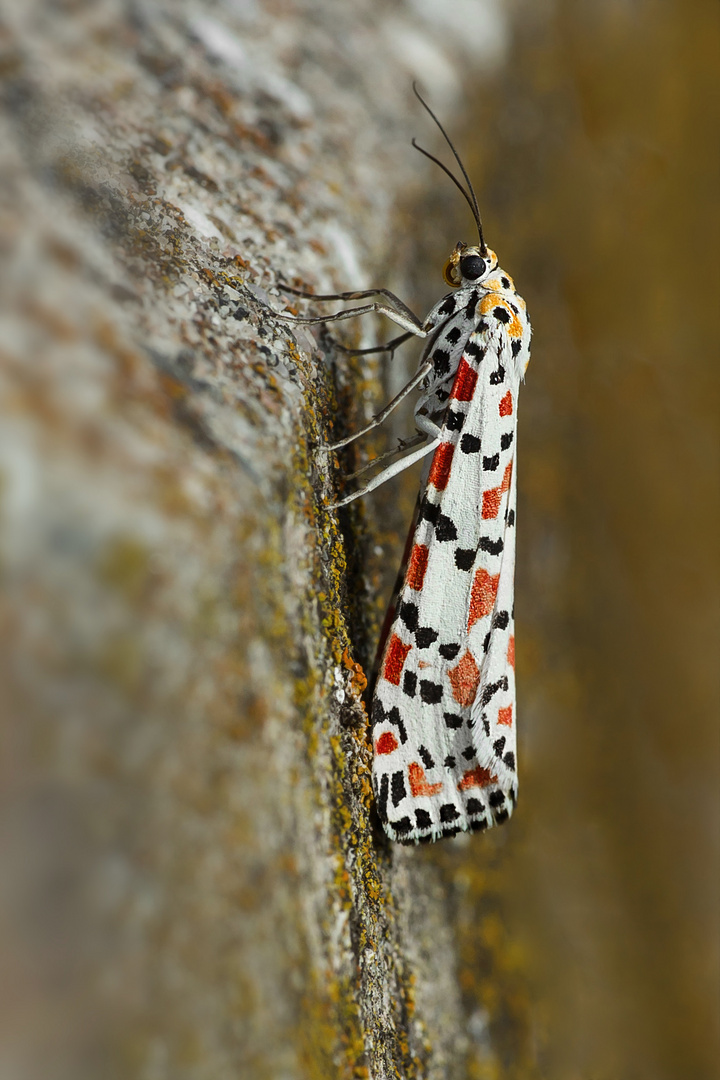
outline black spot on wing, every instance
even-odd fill
[[[475,758],[475,751],[473,747],[468,747],[462,751],[462,755],[466,760],[470,761]]]
[[[433,823],[430,814],[425,809],[417,809],[415,813],[417,828],[420,829],[429,829]]]
[[[443,804],[440,809],[440,820],[445,823],[449,823],[454,821],[460,816],[456,807],[452,804]]]
[[[455,550],[454,557],[455,563],[458,569],[466,571],[470,570],[474,564],[475,556],[476,553],[474,549],[466,549],[458,548]]]
[[[425,496],[422,500],[418,517],[418,521],[426,520],[435,526],[440,515],[440,509],[439,505],[431,503]]]
[[[517,339],[512,341],[511,345],[511,349],[513,357],[517,357],[522,347],[522,341]]]
[[[377,808],[381,821],[387,822],[387,806],[389,790],[389,778],[387,772],[381,776],[380,788],[377,799]]]
[[[401,743],[405,743],[407,740],[407,734],[406,729],[401,717],[400,712],[397,706],[393,706],[386,714],[385,719],[391,724],[397,728],[400,736]]]
[[[435,528],[435,535],[437,540],[441,542],[453,541],[457,539],[457,530],[453,521],[447,515],[439,514]]]
[[[398,806],[406,796],[407,792],[404,779],[404,772],[401,770],[392,773],[390,790],[392,802],[394,806]]]
[[[506,519],[508,526],[513,526],[515,522],[515,514],[514,510],[510,510],[507,515]]]
[[[463,722],[463,718],[461,715],[452,713],[445,712],[443,715],[444,720],[448,728],[455,729],[462,727]]]
[[[499,385],[503,383],[505,378],[505,368],[500,364],[498,364],[498,369],[490,373],[489,380],[492,385]]]
[[[451,315],[455,313],[456,307],[456,301],[454,295],[450,294],[446,298],[438,310],[439,314],[446,315]]]
[[[493,618],[492,624],[493,628],[501,629],[502,630],[506,629],[509,623],[509,614],[507,610],[503,610],[496,613]]]
[[[489,797],[489,802],[491,807],[495,808],[503,805],[505,801],[505,797],[503,791],[496,790],[491,793]]]
[[[493,555],[500,554],[504,547],[503,539],[492,540],[488,537],[481,537],[479,541],[479,549]]]
[[[460,339],[462,335],[460,328],[456,327],[452,327],[445,335],[445,340],[452,345],[456,344]]]
[[[511,318],[510,314],[503,306],[497,306],[493,309],[493,313],[498,320],[502,323],[506,324],[510,322]]]
[[[438,704],[442,700],[443,690],[442,685],[428,680],[420,680],[420,696],[422,701],[426,704]]]
[[[510,751],[504,755],[503,759],[503,763],[510,769],[514,771],[515,769],[515,758],[514,753]]]
[[[427,648],[437,640],[438,636],[438,632],[432,628],[428,627],[422,627],[417,629],[415,636],[416,644],[419,649],[423,649]]]
[[[460,431],[465,421],[465,413],[450,409],[445,418],[445,427],[450,431]]]
[[[400,604],[399,611],[399,616],[407,628],[412,632],[417,628],[419,617],[417,604],[409,601],[404,601]]]
[[[445,350],[437,348],[435,351],[432,358],[433,366],[435,373],[440,376],[447,374],[450,370],[450,360],[449,353]]]
[[[500,460],[499,452],[490,456],[484,456],[482,460],[483,470],[486,471],[494,471],[498,469]]]
[[[487,704],[496,693],[501,690],[506,691],[508,688],[508,681],[507,676],[503,676],[501,679],[494,683],[488,684],[484,689],[481,696],[481,703],[483,706]]]
[[[411,819],[407,816],[406,816],[398,820],[389,823],[396,833],[401,834],[408,832],[412,829],[412,824]]]
[[[448,755],[444,760],[444,766],[453,771],[456,767],[456,760],[454,756]]]
[[[385,721],[386,713],[381,701],[377,698],[375,698],[372,704],[371,713],[371,723],[375,726]]]
[[[464,353],[468,356],[480,360],[485,356],[486,347],[474,341],[468,341],[464,348]]]
[[[473,319],[475,315],[475,312],[478,300],[478,291],[474,289],[471,293],[466,306],[465,313],[467,319]]]
[[[441,657],[450,661],[456,657],[460,650],[460,644],[456,643],[441,644],[438,651]]]
[[[514,436],[515,435],[511,432],[501,435],[501,450],[507,450],[512,443]]]
[[[481,441],[479,437],[466,432],[461,438],[460,443],[460,447],[463,453],[468,454],[474,454],[479,452],[481,447]]]
[[[405,670],[403,678],[403,690],[406,695],[410,697],[414,697],[416,693],[417,681],[417,675],[413,672]]]
[[[422,745],[418,747],[418,753],[426,768],[431,769],[435,767],[435,763],[428,749]]]

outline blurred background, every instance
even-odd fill
[[[396,857],[415,882],[440,882],[463,1021],[452,1057],[432,1056],[410,1076],[584,1080],[712,1080],[720,1066],[720,881],[718,613],[718,108],[719,12],[710,0],[514,0],[414,0],[344,9],[318,0],[180,4],[159,31],[163,4],[139,8],[107,4],[9,5],[2,30],[5,127],[2,250],[15,258],[4,292],[5,435],[3,639],[9,689],[4,742],[3,904],[8,912],[1,1080],[88,1076],[302,1078],[369,1075],[320,1060],[303,1042],[304,1017],[271,990],[302,982],[309,946],[288,915],[294,900],[282,883],[299,856],[282,838],[287,821],[256,778],[274,755],[289,777],[298,766],[280,733],[311,688],[289,696],[270,659],[290,624],[270,581],[292,530],[261,520],[266,492],[242,451],[257,399],[290,441],[289,402],[273,382],[239,394],[232,420],[206,424],[161,358],[171,330],[148,343],[167,400],[143,374],[142,347],[126,345],[77,301],[71,273],[127,304],[129,287],[108,266],[117,206],[101,228],[79,226],[71,243],[35,244],[28,224],[43,206],[58,229],[63,217],[42,185],[73,184],[83,165],[72,139],[102,147],[103,123],[133,159],[126,182],[147,193],[146,164],[121,110],[145,78],[156,80],[169,97],[146,100],[148,116],[164,130],[143,149],[164,156],[171,107],[199,126],[194,95],[206,94],[225,118],[248,87],[221,82],[240,54],[202,18],[228,26],[260,68],[267,48],[278,68],[257,93],[296,109],[284,207],[302,217],[302,175],[328,176],[329,208],[357,244],[335,237],[302,272],[337,288],[374,283],[394,289],[421,313],[442,294],[441,267],[458,238],[472,239],[468,210],[444,176],[407,146],[412,135],[436,154],[441,144],[408,89],[416,77],[452,132],[475,184],[489,243],[525,298],[534,329],[532,356],[520,405],[517,597],[520,803],[510,825],[468,842],[447,842]],[[375,620],[387,603],[417,492],[417,470],[368,500],[358,558],[368,568]],[[58,487],[65,510],[47,522],[29,508],[51,502],[40,474],[64,438],[63,394],[83,413],[82,454],[68,456]],[[247,280],[267,286],[278,266],[291,267],[281,228],[250,244],[248,223],[226,250],[254,267]],[[242,120],[233,132],[282,164],[247,183],[273,187],[286,163],[274,129]],[[213,56],[210,84],[178,76],[184,23]],[[35,78],[56,84],[68,126],[61,135],[39,115],[28,89]],[[91,426],[102,404],[85,329],[114,371],[108,424]],[[32,376],[51,338],[60,395],[51,407]],[[183,206],[184,218],[221,254],[229,225]],[[401,385],[416,355],[408,348],[390,365],[370,365],[388,395]],[[27,413],[47,439],[20,457],[14,424]],[[202,1008],[155,1018],[179,986],[196,1002],[202,984]],[[90,499],[74,500],[74,475],[99,461]],[[162,247],[159,281],[182,282],[169,243]],[[344,194],[345,144],[358,140],[352,191]],[[212,196],[207,158],[182,166]],[[188,1036],[178,1057],[166,1045],[192,1024],[216,1041]],[[106,868],[91,888],[77,885],[100,851]],[[142,328],[153,302],[146,297],[122,317]],[[53,320],[39,282],[54,259]],[[263,970],[263,993],[226,969]],[[154,955],[175,949],[159,994]],[[15,332],[22,312],[43,325],[38,337]],[[66,591],[84,618],[70,623],[56,597]],[[329,115],[337,126],[315,144],[308,132]],[[146,258],[153,237],[138,231],[132,259]],[[99,1023],[93,1010],[104,994],[116,1013]],[[321,97],[320,122],[294,93]],[[229,872],[213,857],[230,845],[238,853]],[[101,624],[113,643],[89,660]],[[102,551],[83,524],[99,514]],[[186,445],[171,426],[178,418],[193,431]],[[217,450],[238,415],[237,443]],[[369,409],[380,393],[370,379],[363,400]],[[205,348],[183,329],[183,348]],[[194,754],[204,779],[187,777]],[[29,617],[50,596],[50,615]],[[178,801],[154,805],[157,790]]]
[[[532,357],[520,406],[517,613],[521,798],[510,828],[489,839],[502,863],[499,891],[507,936],[529,966],[532,1030],[524,1033],[532,1059],[534,1038],[543,1045],[541,1075],[551,1077],[711,1077],[720,1066],[718,1038],[718,764],[718,342],[711,316],[718,300],[718,12],[708,4],[621,2],[583,4],[558,2],[515,6],[505,57],[491,78],[465,67],[466,113],[452,125],[480,197],[486,236],[527,301],[534,330]],[[439,268],[450,241],[471,235],[469,217],[438,174],[426,203],[407,210],[407,231],[426,254],[415,266]],[[454,866],[445,849],[422,854]],[[508,1047],[520,1036],[508,1018]],[[459,215],[447,230],[452,202]]]

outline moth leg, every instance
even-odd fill
[[[274,317],[290,323],[306,325],[324,324],[354,318],[367,313],[374,312],[384,315],[410,333],[422,338],[427,337],[430,331],[425,329],[415,315],[403,306],[404,312],[397,311],[379,301],[345,310],[327,316],[313,317],[294,316],[286,313],[272,312]]]
[[[383,345],[373,347],[357,349],[351,348],[344,345],[331,337],[334,345],[338,350],[354,356],[366,355],[383,352],[389,352],[393,354],[397,347],[398,347],[410,338],[414,336],[411,332],[407,332],[391,340]]]
[[[421,432],[409,438],[400,440],[396,447],[376,457],[354,472],[345,477],[346,480],[352,480],[360,476],[375,466],[402,452],[425,442],[427,438],[427,434]]]
[[[408,468],[436,449],[441,440],[437,438],[413,453],[410,454],[389,466],[369,481],[366,485],[330,506],[331,510],[346,506],[357,498],[361,497],[380,486],[390,479]]]
[[[442,428],[437,424],[427,415],[416,411],[414,419],[417,427],[423,433],[425,437],[429,436],[435,439],[439,439]]]
[[[326,453],[340,449],[373,430],[385,421],[387,417],[427,376],[432,370],[432,364],[428,362],[422,364],[414,376],[388,404],[378,413],[374,417],[366,427],[346,438],[335,443],[317,448],[321,452]]]
[[[375,296],[381,296],[385,298],[386,303],[419,328],[423,326],[422,322],[412,311],[397,295],[386,289],[374,289],[326,294],[317,294],[283,285],[282,290],[302,297],[319,301],[352,300],[360,300]]]

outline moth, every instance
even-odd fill
[[[417,843],[490,827],[508,819],[517,800],[514,595],[518,391],[529,361],[531,330],[525,303],[485,242],[476,196],[464,165],[442,124],[414,86],[415,94],[441,131],[466,181],[467,189],[444,164],[413,141],[412,145],[448,174],[471,208],[478,233],[478,244],[457,243],[444,268],[443,277],[450,290],[421,321],[393,294],[384,289],[316,296],[320,300],[370,300],[365,304],[324,317],[287,317],[301,323],[326,323],[380,311],[405,331],[382,348],[391,351],[413,335],[425,341],[416,372],[401,391],[363,430],[326,448],[336,451],[378,426],[409,393],[419,392],[414,414],[417,433],[392,453],[397,459],[358,490],[335,503],[340,508],[390,479],[419,459],[429,457],[396,592],[386,621],[371,709],[373,752],[372,780],[379,816],[389,838],[400,843]]]

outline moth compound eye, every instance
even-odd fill
[[[485,260],[478,256],[474,255],[470,255],[460,259],[460,270],[464,278],[471,281],[474,281],[481,277],[485,271],[486,265]]]

